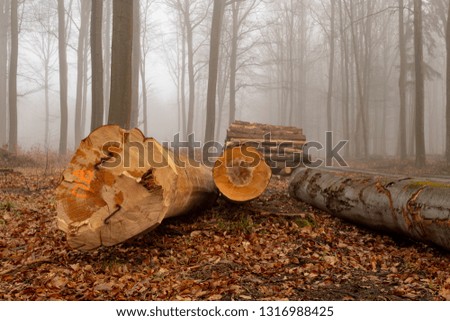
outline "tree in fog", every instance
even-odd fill
[[[399,49],[400,57],[399,80],[400,108],[399,119],[399,143],[400,157],[402,160],[406,159],[407,154],[406,125],[406,97],[407,63],[406,43],[405,34],[404,9],[404,0],[398,0],[399,10]]]
[[[38,57],[40,64],[36,65],[33,61],[30,65],[39,88],[43,88],[44,92],[45,120],[44,145],[47,150],[49,148],[50,124],[50,99],[51,73],[57,63],[54,56],[57,52],[56,38],[55,37],[57,26],[57,22],[54,7],[54,3],[46,1],[36,1],[31,3],[32,11],[32,17],[37,28],[32,29],[29,33],[28,43],[31,51]]]
[[[105,23],[103,35],[104,39],[103,40],[104,72],[104,86],[103,84],[104,92],[104,106],[105,120],[108,120],[110,100],[111,78],[111,44],[112,22],[112,5],[113,1],[104,1],[105,5]]]
[[[131,122],[130,127],[134,128],[139,126],[138,120],[139,118],[139,88],[140,79],[141,51],[141,37],[140,33],[141,29],[140,14],[140,0],[134,0],[133,9],[133,20],[132,57],[132,87],[131,110]]]
[[[65,9],[64,0],[58,0],[58,44],[59,60],[60,104],[60,135],[59,154],[62,155],[66,154],[67,150],[68,119],[68,70],[66,48],[66,36]]]
[[[8,40],[9,20],[10,0],[0,0],[0,115],[2,115],[0,118],[0,147],[7,143],[7,138],[8,120],[7,116],[8,112],[7,97],[7,87],[8,79],[7,81],[8,59]]]
[[[86,90],[87,86],[87,45],[89,25],[89,15],[91,7],[88,1],[82,0],[79,1],[80,13],[80,24],[78,29],[79,33],[78,35],[77,56],[77,71],[76,90],[75,113],[75,146],[77,146],[81,140],[84,132],[86,117],[85,113],[86,107],[86,98],[87,94]]]
[[[446,159],[448,164],[450,164],[450,2],[448,6],[446,37],[446,46],[447,56],[446,61],[447,65],[446,84]]]
[[[90,40],[91,46],[92,80],[92,106],[91,127],[91,131],[103,125],[104,105],[104,101],[103,84],[104,80],[103,73],[103,51],[102,38],[103,0],[92,0],[91,21],[91,42]]]
[[[18,58],[18,52],[19,48],[18,39],[19,34],[18,13],[18,0],[11,0],[11,16],[10,20],[11,26],[11,42],[10,57],[9,80],[8,92],[9,102],[9,152],[17,152],[18,136],[18,130],[17,107],[17,80]]]
[[[126,129],[130,128],[132,84],[132,49],[133,27],[133,1],[121,0],[115,0],[113,3],[113,22],[112,45],[111,68],[111,92],[108,124],[116,124]]]
[[[216,97],[218,69],[221,31],[224,11],[225,6],[225,2],[221,0],[214,0],[213,15],[212,20],[210,44],[209,72],[207,98],[206,119],[205,142],[214,141],[215,129]]]
[[[425,164],[426,159],[425,154],[425,144],[424,121],[424,110],[425,100],[424,89],[423,52],[422,9],[422,0],[414,0],[414,41],[415,63],[415,80],[416,84],[415,91],[415,102],[416,108],[415,117],[416,149],[416,166],[423,167]]]

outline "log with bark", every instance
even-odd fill
[[[239,203],[252,200],[260,196],[266,189],[270,181],[272,173],[271,169],[265,162],[262,154],[254,147],[243,145],[225,149],[222,155],[216,160],[213,170],[213,175],[215,184],[222,195],[230,201]]]
[[[290,195],[341,218],[375,229],[402,234],[408,237],[450,249],[450,180],[412,178],[354,171],[345,171],[303,168],[296,171],[291,180],[289,189]]]
[[[62,180],[56,191],[57,199],[57,226],[64,232],[71,247],[84,250],[94,249],[102,245],[111,246],[120,243],[158,226],[164,218],[184,214],[196,208],[208,206],[216,200],[217,192],[212,177],[211,170],[198,163],[194,165],[185,158],[175,159],[173,153],[151,138],[147,138],[137,129],[126,131],[115,125],[107,125],[96,130],[83,140],[62,176]]]
[[[306,161],[303,152],[303,148],[306,142],[306,138],[303,133],[302,129],[290,126],[275,126],[273,125],[236,121],[230,125],[227,132],[226,147],[233,147],[243,145],[252,146],[256,148],[262,153],[267,164],[271,167],[273,172],[277,174],[283,171],[287,168],[295,168],[300,166]]]

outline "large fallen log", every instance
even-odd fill
[[[213,176],[215,184],[222,195],[227,199],[238,203],[252,200],[260,196],[266,189],[270,181],[272,173],[271,168],[265,162],[262,154],[256,148],[243,145],[225,149],[222,155],[216,161],[213,170]]]
[[[218,194],[212,179],[211,170],[199,164],[193,165],[185,159],[175,159],[173,153],[165,149],[155,139],[147,138],[137,129],[126,131],[117,126],[109,125],[98,128],[83,140],[68,166],[62,174],[62,181],[56,190],[57,200],[57,227],[65,232],[71,247],[84,250],[94,249],[102,245],[111,246],[122,242],[158,226],[164,218],[183,214],[198,207],[204,207],[213,202]]]
[[[450,249],[450,180],[425,179],[357,172],[319,169],[308,169],[304,168],[296,171],[291,180],[289,189],[290,195],[341,218],[372,228],[402,234],[408,237]]]

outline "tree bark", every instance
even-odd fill
[[[104,80],[103,71],[103,46],[102,42],[103,8],[103,0],[93,0],[92,3],[91,30],[91,52],[92,74],[92,104],[91,131],[93,131],[97,128],[103,125],[104,109],[104,99],[103,84]]]
[[[131,116],[131,122],[130,127],[135,128],[139,127],[139,73],[141,61],[141,57],[140,26],[140,9],[139,0],[134,0],[133,9],[133,27],[132,48],[132,79]]]
[[[432,180],[359,172],[317,169],[300,169],[294,175],[289,187],[289,192],[291,196],[303,201],[343,219],[375,229],[402,234],[415,239],[435,244],[450,250],[450,200],[448,196],[450,192],[450,185],[448,181]]]
[[[60,100],[60,115],[61,119],[60,124],[60,133],[59,154],[64,156],[67,152],[67,146],[68,124],[68,68],[67,64],[66,43],[65,9],[64,0],[58,0],[58,36],[59,66]]]
[[[448,164],[450,165],[450,3],[449,3],[447,19],[446,41],[447,59],[447,64],[446,85],[446,159]]]
[[[184,13],[184,19],[186,31],[187,52],[188,56],[187,62],[188,68],[188,75],[189,93],[188,106],[187,129],[187,135],[192,134],[193,132],[194,117],[195,97],[195,82],[194,59],[193,38],[193,34],[192,25],[190,17],[189,6],[189,0],[185,0]]]
[[[17,107],[17,79],[18,57],[18,48],[19,50],[18,41],[18,0],[11,0],[11,45],[10,58],[9,81],[8,91],[9,103],[9,151],[14,153],[17,151],[18,137],[18,130]]]
[[[236,84],[237,62],[237,55],[239,24],[239,20],[240,2],[235,1],[231,4],[232,6],[232,36],[231,43],[230,66],[230,79],[229,98],[230,102],[229,111],[229,126],[235,121],[236,115]]]
[[[112,1],[106,1],[105,3],[106,7],[105,18],[104,47],[103,45],[104,53],[104,99],[105,119],[108,120],[110,101],[111,76],[111,38],[112,16]]]
[[[335,57],[335,0],[330,0],[331,4],[331,11],[330,20],[331,28],[330,26],[329,45],[330,54],[329,61],[328,83],[327,100],[327,131],[332,131],[332,108],[333,86],[334,71]]]
[[[180,157],[176,159],[171,151],[167,150],[152,138],[147,138],[137,129],[126,131],[115,125],[107,125],[96,130],[83,140],[68,166],[63,173],[63,180],[56,189],[57,201],[57,220],[58,228],[65,232],[70,246],[82,250],[91,250],[101,246],[110,246],[118,244],[158,226],[164,218],[185,214],[194,209],[206,207],[215,201],[217,194],[212,178],[211,170],[201,165],[193,166],[187,159]]]
[[[112,46],[111,69],[111,81],[109,118],[107,123],[119,125],[121,128],[130,129],[132,96],[132,49],[133,27],[133,1],[121,0],[115,0],[113,3],[113,25]]]
[[[257,198],[265,191],[270,181],[272,173],[271,168],[265,163],[263,155],[255,148],[243,145],[231,148],[227,148],[215,163],[213,170],[214,183],[222,195],[228,200],[239,203],[249,201]]]
[[[80,1],[81,8],[80,27],[78,38],[77,55],[77,81],[76,90],[75,113],[75,146],[78,146],[83,136],[83,131],[84,127],[82,126],[83,108],[83,96],[87,94],[83,92],[84,88],[85,75],[84,74],[84,67],[85,45],[88,32],[89,22],[89,13],[90,7],[88,1]]]
[[[0,147],[7,143],[8,130],[8,108],[7,99],[8,95],[7,86],[8,80],[7,76],[8,72],[8,40],[9,20],[8,16],[9,8],[9,0],[1,0],[0,3],[0,115],[5,115],[2,117],[0,117]]]
[[[208,86],[207,95],[206,118],[205,142],[214,141],[215,131],[216,109],[216,98],[217,84],[218,68],[222,23],[225,5],[225,1],[221,0],[214,0],[210,45],[209,69]]]
[[[422,20],[422,0],[414,0],[414,37],[415,67],[416,83],[415,100],[416,104],[415,108],[415,124],[416,146],[416,167],[424,167],[426,162],[425,149],[424,117],[424,105],[425,105],[424,88],[423,53],[423,43]]]
[[[406,85],[407,65],[406,42],[405,36],[404,9],[404,0],[398,0],[399,8],[399,40],[400,62],[399,92],[400,96],[400,112],[399,119],[400,117],[399,130],[399,145],[400,157],[403,161],[407,156],[406,126]]]

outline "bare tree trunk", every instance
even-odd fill
[[[139,75],[141,55],[140,32],[140,9],[139,0],[134,0],[133,9],[133,35],[132,40],[133,44],[132,57],[132,78],[131,117],[131,121],[130,128],[137,128],[139,125],[138,121],[139,117]]]
[[[181,40],[182,44],[181,61],[181,65],[180,86],[179,91],[181,103],[180,110],[181,117],[180,121],[181,125],[179,130],[181,131],[181,137],[185,140],[187,132],[186,103],[186,94],[185,90],[186,82],[186,35],[184,31],[183,24],[180,20],[181,26],[182,24],[181,31],[182,38]]]
[[[185,8],[184,17],[186,32],[187,49],[188,57],[188,72],[189,94],[188,109],[187,132],[188,135],[193,132],[194,115],[195,95],[195,85],[194,62],[193,35],[192,25],[191,25],[189,9],[189,0],[185,0]]]
[[[402,234],[415,239],[435,244],[450,250],[450,232],[449,228],[450,200],[448,196],[450,192],[448,181],[428,180],[353,171],[345,171],[318,169],[300,169],[293,177],[290,183],[289,191],[290,195],[340,218],[375,229]]]
[[[399,117],[400,121],[399,128],[399,145],[400,157],[403,161],[407,157],[406,124],[406,84],[407,62],[406,45],[404,21],[404,0],[398,0],[399,8],[399,40],[400,62],[399,92],[400,94],[400,113]]]
[[[64,0],[58,0],[58,36],[59,60],[60,92],[60,115],[61,119],[60,126],[60,135],[59,154],[64,156],[67,152],[67,145],[68,123],[68,71],[66,49],[66,37],[65,14]]]
[[[133,1],[121,0],[115,0],[113,3],[113,24],[112,47],[111,80],[111,90],[109,115],[108,124],[116,124],[123,128],[128,129],[130,128],[132,84],[132,49],[133,27]]]
[[[9,82],[9,87],[8,85],[9,93],[9,129],[9,151],[13,153],[17,151],[18,137],[18,130],[17,107],[17,79],[18,57],[18,0],[11,0],[11,44],[10,59]]]
[[[446,159],[448,164],[450,165],[450,3],[448,8],[447,23],[446,40],[447,60],[447,64],[446,85]]]
[[[103,54],[102,35],[103,13],[103,0],[94,0],[92,3],[91,30],[91,47],[92,79],[92,104],[91,108],[92,112],[91,125],[91,131],[103,125],[104,107],[104,102],[103,83],[104,79],[103,74]]]
[[[207,95],[206,118],[205,142],[214,141],[215,127],[216,99],[218,67],[220,47],[220,43],[222,23],[224,13],[225,3],[223,0],[214,0],[213,14],[211,31],[210,50],[209,67],[208,90]]]
[[[239,20],[240,2],[233,1],[232,6],[232,36],[231,43],[230,66],[230,74],[229,97],[230,102],[229,111],[229,124],[231,124],[235,121],[236,115],[236,86],[237,58],[239,22],[237,21]]]
[[[89,3],[90,2],[81,0],[80,3],[81,8],[80,27],[78,39],[77,56],[77,80],[76,91],[75,114],[75,146],[77,146],[83,137],[82,117],[83,115],[82,108],[83,110],[83,96],[85,93],[83,92],[84,86],[85,77],[84,72],[84,67],[85,45],[88,32],[89,20],[89,12],[90,8]]]
[[[8,92],[7,89],[8,51],[8,46],[9,14],[9,0],[1,0],[0,3],[0,115],[4,115],[0,119],[0,147],[7,143],[8,130],[8,110],[7,97]]]
[[[415,99],[416,103],[415,117],[416,125],[415,123],[416,146],[416,167],[424,167],[426,162],[425,149],[424,117],[424,106],[425,102],[424,95],[424,83],[423,60],[423,43],[422,20],[422,0],[414,0],[414,38],[415,64],[416,86],[416,95]]]
[[[145,69],[146,63],[146,59],[144,55],[141,60],[140,67],[140,71],[142,87],[142,97],[143,117],[143,122],[144,134],[147,135],[148,131],[148,98],[147,89],[146,74]]]
[[[349,110],[350,106],[349,101],[349,88],[350,84],[349,79],[349,67],[348,50],[347,35],[345,31],[345,24],[342,3],[343,0],[339,0],[339,9],[340,31],[341,43],[340,41],[341,49],[340,47],[341,65],[341,75],[342,101],[343,123],[343,127],[344,139],[348,140],[350,137],[350,127]],[[349,148],[346,148],[344,153],[346,157],[349,157]]]
[[[109,112],[110,98],[111,76],[111,37],[112,15],[112,1],[105,1],[106,8],[105,17],[105,22],[104,43],[103,47],[104,53],[104,99],[105,119],[107,123]]]
[[[335,56],[335,0],[330,0],[331,4],[331,8],[330,23],[331,25],[329,39],[329,46],[330,54],[328,78],[327,104],[327,131],[332,131],[332,108],[333,86]]]
[[[50,65],[49,67],[50,62],[49,61],[50,57],[47,56],[45,61],[44,68],[44,94],[45,116],[45,135],[44,142],[45,150],[48,151],[49,147],[49,138],[50,114],[49,93],[49,85],[50,87],[49,81]],[[47,41],[47,45],[51,44]]]

